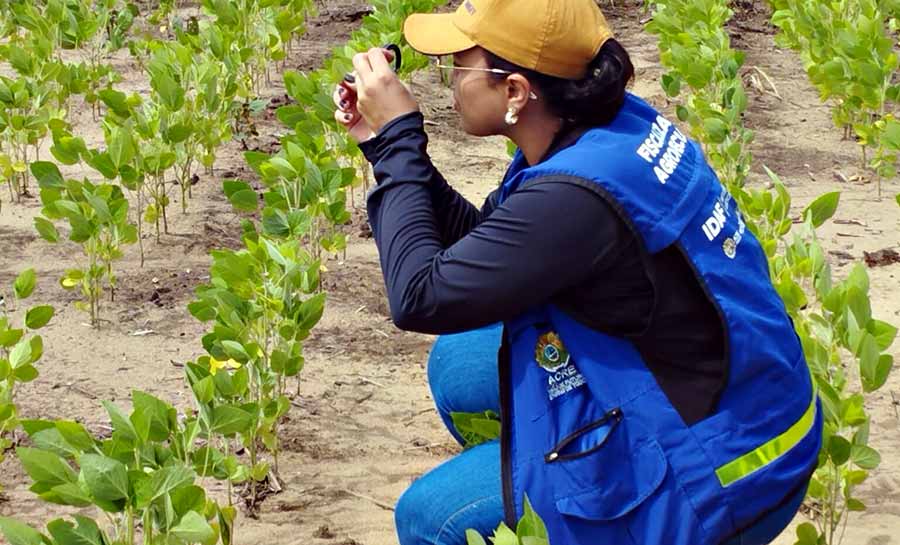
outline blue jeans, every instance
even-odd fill
[[[465,451],[445,462],[415,481],[397,501],[395,519],[400,545],[466,545],[465,531],[470,528],[490,536],[503,518],[503,509],[499,442],[493,441]],[[434,344],[428,361],[428,379],[438,411],[445,425],[458,442],[463,443],[452,424],[450,412],[480,412],[491,410],[499,413],[499,382],[497,366],[497,352],[500,344],[501,326],[493,325],[482,329],[439,337]],[[727,541],[724,545],[764,545],[775,539],[794,517],[805,495],[805,486],[777,509],[766,515],[751,527]]]

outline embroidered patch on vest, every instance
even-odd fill
[[[538,340],[535,351],[535,356],[538,364],[543,368],[549,372],[553,372],[563,366],[568,364],[570,357],[557,333],[551,331],[541,336]]]
[[[557,332],[550,331],[540,336],[535,349],[535,357],[538,365],[550,374],[547,385],[549,399],[552,400],[585,384],[585,379],[577,369]]]
[[[736,257],[737,245],[734,239],[730,237],[725,239],[723,246],[723,250],[725,254],[728,258],[733,259]]]

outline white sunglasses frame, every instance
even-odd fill
[[[436,68],[443,69],[457,70],[478,71],[499,74],[503,74],[510,75],[515,73],[515,72],[494,68],[469,67],[450,65],[443,64],[437,60],[432,63]],[[536,94],[532,91],[529,95],[530,100],[537,100],[538,98]]]

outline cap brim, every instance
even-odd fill
[[[444,14],[412,14],[405,20],[403,32],[405,38],[411,47],[422,54],[435,56],[442,55],[448,55],[466,50],[476,46],[474,42],[459,30],[452,21],[454,14],[448,13]]]

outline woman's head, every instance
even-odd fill
[[[479,46],[453,55],[455,65],[462,69],[453,71],[454,107],[460,113],[464,130],[477,136],[507,133],[508,112],[518,116],[535,114],[560,119],[568,126],[594,127],[607,124],[616,116],[624,101],[627,87],[634,77],[634,68],[626,51],[615,39],[607,40],[589,65],[585,77],[578,79],[559,78],[516,65]],[[493,71],[469,70],[465,68],[479,68]]]
[[[616,114],[624,99],[626,86],[633,77],[633,68],[626,52],[612,37],[612,33],[595,0],[464,0],[454,14],[416,14],[409,17],[404,26],[404,35],[412,47],[427,55],[453,55],[455,64],[463,69],[454,71],[454,94],[465,130],[473,135],[507,134],[524,131],[522,127],[512,128],[508,121],[521,116],[532,131],[546,131],[551,124],[554,131],[563,123],[592,126],[609,122]]]

